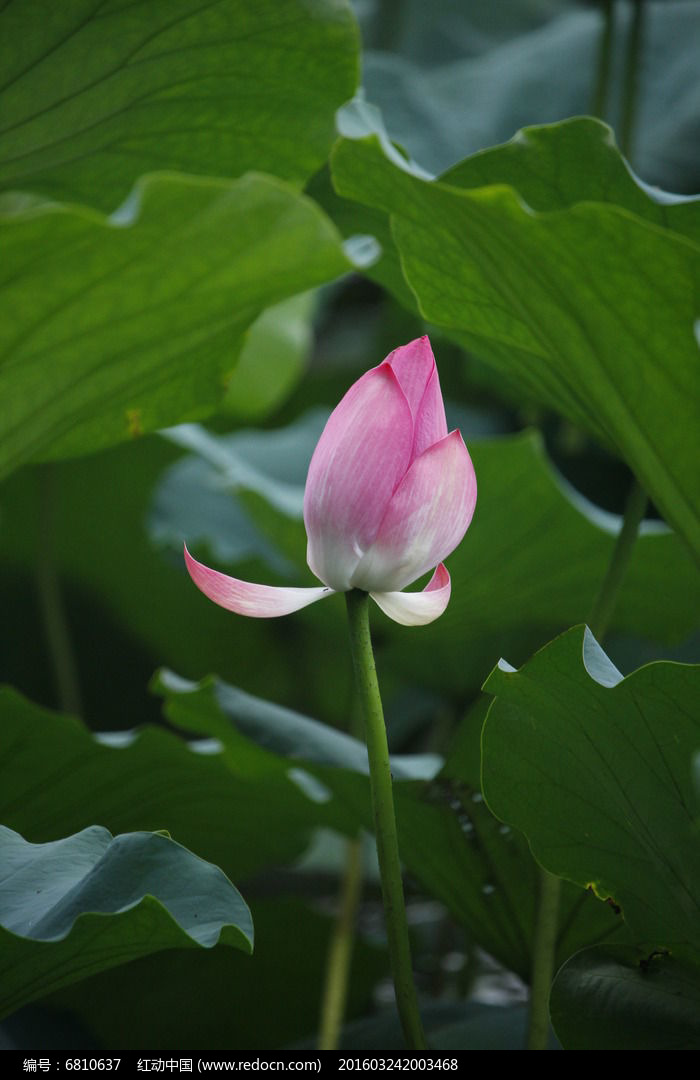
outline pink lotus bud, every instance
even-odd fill
[[[380,607],[395,621],[408,625],[427,624],[445,611],[450,595],[450,577],[442,562],[462,539],[470,523],[476,500],[476,481],[470,457],[458,430],[448,433],[436,366],[427,336],[394,350],[382,364],[363,375],[349,390],[330,417],[313,454],[308,473],[304,501],[308,565],[326,587],[306,589],[275,588],[243,582],[211,570],[194,560],[185,547],[185,560],[194,583],[213,601],[240,614],[265,617],[287,614],[334,592],[356,588],[369,592]],[[432,568],[437,568],[423,592],[406,593],[399,591]]]

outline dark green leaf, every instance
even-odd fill
[[[366,748],[360,740],[317,721],[250,695],[213,677],[195,683],[182,679],[168,671],[160,671],[154,680],[153,689],[167,699],[166,709],[169,719],[188,733],[216,737],[235,755],[238,740],[231,728],[276,756],[341,768],[347,771],[367,775],[369,771]],[[401,779],[420,777],[433,778],[441,762],[433,755],[393,755],[391,759],[392,775]]]
[[[168,948],[214,947],[219,941],[251,953],[253,940],[252,919],[243,899],[219,868],[203,861],[165,836],[155,833],[131,833],[114,837],[103,827],[93,826],[64,839],[37,845],[28,843],[12,830],[0,826],[3,878],[0,882],[0,968],[2,972],[1,1016],[51,991],[137,957]]]
[[[318,825],[351,831],[354,818],[334,803],[313,801],[300,787],[287,761],[266,753],[230,728],[228,761],[217,743],[206,742],[191,746],[167,731],[153,727],[96,737],[74,720],[42,710],[8,690],[2,693],[0,704],[6,743],[0,818],[33,841],[52,840],[99,820],[113,832],[166,829],[175,839],[221,867],[238,881],[273,863],[291,861],[307,847],[309,831]],[[205,715],[217,717],[211,707]],[[235,758],[234,774],[229,764]]]
[[[691,759],[700,741],[700,725],[695,708],[700,690],[700,667],[662,662],[647,665],[623,679],[586,628],[576,627],[549,644],[517,672],[502,661],[484,685],[496,698],[489,711],[482,738],[484,793],[495,814],[524,831],[538,860],[551,872],[574,881],[619,906],[636,940],[673,948],[679,956],[700,946],[700,854],[697,841],[698,808],[691,776]]]
[[[663,951],[616,945],[586,949],[573,956],[557,974],[551,991],[550,1012],[558,1035],[566,1050],[700,1050],[700,976],[698,969]]]
[[[240,880],[275,863],[290,861],[301,853],[313,828],[332,828],[353,836],[361,826],[372,831],[369,785],[363,771],[366,753],[360,743],[307,719],[257,700],[210,679],[197,686],[171,676],[164,687],[168,719],[184,730],[215,737],[191,746],[169,733],[153,729],[95,738],[73,721],[40,710],[7,691],[2,699],[2,720],[8,747],[0,815],[34,840],[48,840],[97,818],[113,831],[162,828]],[[455,813],[451,792],[455,782],[400,780],[395,787],[401,848],[406,865],[429,893],[441,899],[469,933],[524,977],[529,971],[528,931],[533,902],[534,862],[513,831],[508,838],[482,804],[467,801],[479,834],[466,837],[463,814]],[[392,766],[396,773],[415,776],[435,761],[398,757]],[[288,720],[299,735],[299,753],[284,730]],[[576,938],[578,947],[602,936],[597,932]],[[344,757],[350,768],[323,764]]]
[[[332,921],[300,900],[280,895],[280,883],[270,878],[275,896],[251,901],[256,934],[255,955],[250,957],[228,950],[193,951],[180,950],[157,954],[67,988],[54,996],[45,1004],[56,1008],[61,1018],[69,1009],[107,1049],[171,1054],[177,1045],[206,1053],[256,1050],[268,1053],[306,1036],[312,1039],[317,1029],[322,988]],[[348,1004],[348,1016],[362,1015],[372,1010],[372,993],[379,979],[387,976],[388,958],[385,949],[358,936],[354,945]]]
[[[480,793],[464,782],[458,763],[447,763],[444,775],[433,778],[438,763],[433,756],[391,756],[401,855],[407,867],[429,893],[440,899],[481,945],[527,979],[529,975],[531,939],[538,870],[524,842],[514,831],[501,825],[486,808]],[[240,735],[300,765],[294,772],[297,782],[323,805],[331,807],[335,801],[355,818],[356,827],[374,828],[366,779],[366,750],[359,741],[311,720],[269,704],[212,679],[194,685],[169,675],[161,675],[156,687],[166,695],[166,712],[171,722],[189,732],[213,734],[220,740],[231,769],[238,775]],[[619,920],[579,889],[567,885],[562,906],[561,960],[581,945],[607,937],[618,929]]]

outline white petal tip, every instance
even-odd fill
[[[408,626],[426,625],[437,619],[445,610],[449,601],[451,592],[451,583],[449,573],[442,562],[436,569],[429,583],[422,592],[414,593],[399,592],[371,593],[372,597],[384,613],[397,623]]]

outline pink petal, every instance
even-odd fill
[[[380,608],[393,620],[403,625],[425,625],[435,620],[444,612],[450,599],[451,587],[450,576],[444,564],[440,563],[428,584],[422,592],[412,593],[399,592],[373,593],[371,595]]]
[[[361,377],[349,390],[331,415],[312,457],[307,478],[304,502],[304,519],[308,537],[307,562],[316,576],[335,590],[348,590],[354,569],[374,540],[394,491],[409,466],[413,439],[413,426],[409,404],[390,365],[386,361]]]
[[[393,495],[375,541],[352,575],[352,585],[369,592],[402,589],[450,554],[461,540],[471,521],[476,501],[476,479],[470,458],[459,431],[455,430],[416,459]]]
[[[428,336],[423,337],[397,348],[388,355],[385,362],[390,364],[409,403],[413,418],[417,415],[428,381],[435,368],[435,362]]]
[[[246,582],[210,569],[194,559],[185,545],[184,553],[187,569],[195,585],[210,599],[220,606],[241,615],[264,618],[278,617],[291,613],[332,594],[333,590],[326,587],[296,588],[273,587]]]
[[[436,365],[428,337],[425,336],[393,351],[387,358],[395,373],[410,405],[414,422],[414,441],[412,451],[412,459],[419,456],[427,447],[443,438],[448,432],[443,402]]]
[[[437,368],[435,367],[429,379],[414,422],[414,436],[413,455],[414,459],[421,455],[427,448],[438,442],[448,434],[444,405],[439,382]]]

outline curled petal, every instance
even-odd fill
[[[289,614],[331,594],[333,590],[326,587],[296,588],[273,587],[243,581],[210,569],[193,558],[185,545],[184,553],[187,569],[194,583],[207,597],[220,606],[241,615],[263,618],[271,618]]]
[[[372,597],[381,609],[394,621],[403,625],[425,625],[437,619],[445,610],[450,599],[451,583],[449,573],[442,562],[436,569],[430,581],[423,591],[415,593],[398,592],[372,593]]]
[[[402,589],[450,554],[461,540],[470,524],[476,501],[476,480],[470,457],[459,432],[454,431],[430,448],[414,461],[392,497],[374,543],[357,567],[352,577],[352,585],[369,592]]]
[[[353,571],[374,540],[392,495],[409,466],[413,441],[413,424],[409,404],[389,363],[385,362],[360,378],[349,390],[331,415],[314,452],[309,468],[304,499],[304,519],[308,538],[307,563],[317,577],[337,591],[349,589]]]

